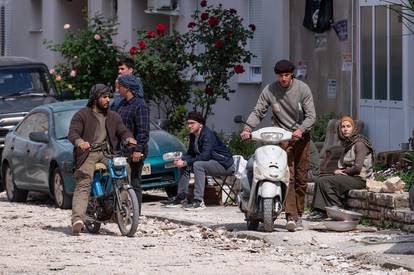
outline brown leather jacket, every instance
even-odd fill
[[[76,112],[71,121],[68,136],[69,141],[74,145],[73,155],[75,163],[75,168],[77,169],[81,166],[88,156],[89,150],[83,151],[75,144],[77,140],[82,139],[92,144],[98,122],[91,107],[85,107]],[[118,148],[119,141],[128,139],[133,137],[133,136],[123,123],[121,117],[115,112],[108,110],[105,124],[107,132],[107,138],[111,148]]]

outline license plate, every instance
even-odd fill
[[[149,163],[145,163],[143,166],[142,171],[142,175],[151,175],[151,165]]]
[[[175,162],[169,162],[171,163],[166,163],[164,166],[166,169],[173,168],[177,166],[173,163]]]

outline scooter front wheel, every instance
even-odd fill
[[[132,237],[136,233],[138,225],[139,219],[139,204],[136,195],[135,191],[132,189],[121,189],[119,193],[119,201],[116,205],[116,213],[117,223],[122,235],[125,236]]]
[[[266,198],[262,200],[263,202],[263,217],[264,231],[267,232],[272,232],[273,230],[274,223],[273,218],[273,199],[271,198]]]

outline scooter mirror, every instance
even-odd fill
[[[234,122],[237,123],[243,123],[244,121],[243,122],[243,117],[240,115],[238,115],[234,117]]]

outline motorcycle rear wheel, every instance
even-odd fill
[[[85,226],[88,232],[91,233],[95,234],[99,232],[101,225],[101,223],[95,222],[85,221]]]
[[[132,189],[120,189],[119,196],[119,203],[116,203],[116,217],[117,223],[122,235],[125,236],[132,237],[136,233],[138,225],[139,219],[139,204],[136,195],[135,191]],[[119,204],[122,207],[119,210]]]
[[[273,199],[269,198],[265,198],[264,200],[263,198],[263,217],[264,231],[267,232],[272,232],[273,230],[274,223],[273,216],[274,211],[273,210]]]

